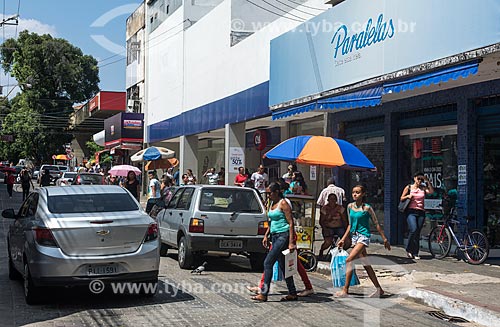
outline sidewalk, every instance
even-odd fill
[[[422,302],[443,312],[448,315],[461,317],[470,321],[487,326],[500,326],[500,304],[499,300],[500,280],[500,249],[490,250],[490,256],[484,265],[474,266],[450,257],[442,260],[433,259],[428,252],[421,252],[421,260],[415,260],[407,258],[405,249],[401,247],[392,247],[391,251],[386,251],[381,243],[371,243],[368,249],[370,260],[384,290],[388,293],[413,299],[418,302]],[[361,264],[357,262],[356,271],[361,282],[360,286],[352,287],[349,291],[357,293],[366,286],[373,292],[373,286]],[[330,276],[330,262],[319,262],[317,272]],[[319,248],[320,242],[314,247]]]

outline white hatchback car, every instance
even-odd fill
[[[192,267],[198,255],[211,251],[248,255],[253,270],[262,271],[266,250],[262,245],[263,236],[268,228],[267,216],[260,197],[254,189],[240,187],[203,185],[189,185],[178,188],[168,204],[157,203],[165,208],[157,214],[157,220],[159,224],[162,244],[160,254],[165,256],[169,248],[178,248],[178,262],[180,267],[184,269]]]
[[[93,280],[98,279],[105,283],[112,282],[140,282],[157,283],[159,267],[159,233],[157,223],[143,211],[138,202],[131,196],[129,192],[118,186],[89,185],[85,186],[48,187],[38,188],[25,200],[17,214],[11,209],[7,209],[2,212],[2,217],[13,219],[7,235],[9,266],[9,278],[14,279],[21,277],[24,279],[24,293],[28,304],[34,303],[40,300],[41,286],[63,286],[88,285]]]

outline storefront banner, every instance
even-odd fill
[[[229,172],[233,173],[237,173],[239,167],[244,167],[245,165],[245,157],[244,148],[238,147],[230,147],[229,152]]]
[[[363,0],[345,1],[303,24],[271,41],[271,48],[269,102],[271,106],[365,80],[438,59],[494,44],[500,41],[500,25],[497,20],[500,15],[500,0],[483,0],[480,6],[465,0],[424,0],[416,1],[382,0],[367,1]]]

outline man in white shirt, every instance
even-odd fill
[[[285,180],[285,182],[289,184],[292,182],[293,174],[296,170],[297,172],[297,166],[293,165],[290,165],[289,164],[287,172],[281,177]]]
[[[342,188],[335,185],[334,182],[334,178],[330,177],[327,182],[328,186],[326,188],[322,190],[318,198],[317,203],[321,207],[327,204],[328,195],[334,193],[337,197],[337,203],[342,206],[344,201],[346,201],[345,192]]]
[[[203,176],[206,177],[207,177],[209,186],[210,185],[218,185],[219,179],[219,174],[215,172],[215,168],[213,167],[211,168],[210,168],[205,172]]]
[[[251,178],[252,182],[253,180],[254,186],[261,194],[265,193],[266,187],[267,187],[269,183],[269,179],[267,173],[265,173],[263,165],[259,165],[258,170],[258,171],[252,174]]]
[[[148,199],[146,206],[146,213],[149,213],[155,204],[161,196],[160,190],[161,186],[157,178],[155,170],[152,170],[148,171],[149,182],[149,186]]]

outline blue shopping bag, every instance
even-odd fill
[[[332,257],[331,262],[331,275],[334,288],[335,287],[342,287],[345,285],[346,273],[346,260],[349,254],[344,250],[340,248],[336,247],[331,250]],[[355,270],[353,270],[353,275],[349,285],[352,286],[359,285],[360,282],[356,274]]]
[[[272,281],[280,281],[284,280],[283,275],[283,273],[279,267],[278,261],[276,261],[273,267],[273,270]]]

